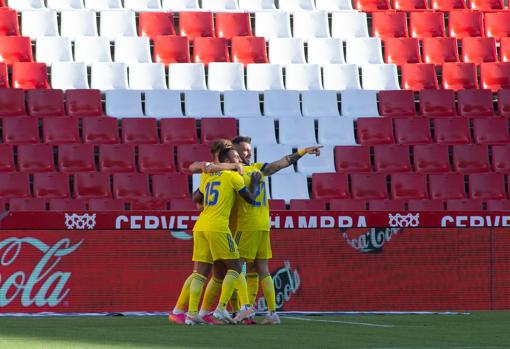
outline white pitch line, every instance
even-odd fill
[[[387,325],[370,323],[360,322],[343,321],[335,320],[312,319],[295,317],[283,317],[286,319],[317,322],[334,323],[335,323],[366,326],[371,327],[393,328],[398,326],[392,325]]]

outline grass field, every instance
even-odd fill
[[[86,317],[0,318],[0,348],[60,349],[65,348],[165,348],[170,349],[193,348],[254,348],[259,349],[282,348],[343,348],[434,349],[445,348],[468,349],[497,349],[510,348],[510,312],[476,312],[466,315],[422,315],[316,316],[285,318],[280,326],[197,326],[193,327],[170,325],[165,317]]]

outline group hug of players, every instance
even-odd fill
[[[232,140],[218,140],[211,145],[214,162],[194,162],[189,168],[192,173],[201,173],[200,186],[193,194],[193,200],[202,210],[193,230],[193,272],[185,281],[175,306],[169,317],[170,321],[177,324],[234,324],[239,323],[254,324],[255,310],[254,306],[260,283],[268,310],[262,324],[279,324],[280,320],[276,311],[275,291],[273,281],[267,263],[272,257],[270,238],[270,222],[267,187],[263,177],[269,176],[295,163],[306,154],[320,155],[320,146],[303,148],[272,163],[250,163],[252,155],[251,141],[250,137],[237,137]],[[213,275],[207,284],[200,309],[199,305],[205,283],[212,270]],[[232,308],[233,315],[226,309],[229,301]],[[246,277],[241,270],[246,261]],[[210,309],[217,302],[216,310]]]

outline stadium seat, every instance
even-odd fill
[[[413,163],[415,171],[419,173],[441,173],[450,171],[450,166],[448,149],[448,145],[436,144],[425,144],[421,145],[417,145],[413,147],[414,152],[414,159]]]
[[[414,103],[414,93],[411,91],[379,91],[379,114],[382,116],[403,117],[414,116],[416,115],[416,111]]]
[[[131,199],[130,203],[130,207],[132,211],[167,211],[168,202],[163,200],[159,200],[151,198],[134,198],[136,199]]]
[[[58,146],[58,168],[60,172],[68,173],[87,172],[92,172],[96,170],[94,155],[94,146],[90,144],[63,144]]]
[[[330,210],[333,211],[366,211],[367,207],[367,201],[365,200],[353,200],[337,199],[334,199],[330,200]]]
[[[114,45],[114,58],[115,62],[123,63],[127,64],[142,63],[151,63],[150,44],[149,38],[145,37],[120,37],[116,38]]]
[[[99,167],[100,171],[108,173],[129,172],[136,171],[134,150],[134,146],[127,144],[103,144],[99,146]]]
[[[20,198],[12,198],[9,202],[9,210],[14,212],[25,211],[46,211],[46,199]]]
[[[483,24],[482,25],[483,16],[483,12],[473,11],[450,11],[448,17],[449,29],[448,27],[449,36],[459,39],[466,37],[479,37],[484,35]]]
[[[162,8],[165,10],[169,10],[178,12],[182,11],[199,10],[200,8],[198,0],[163,0],[162,3]]]
[[[386,175],[378,173],[354,173],[350,174],[351,182],[351,194],[353,199],[370,200],[388,199],[386,177]]]
[[[242,10],[249,12],[255,12],[265,10],[275,10],[276,8],[274,2],[274,0],[239,0],[239,8]]]
[[[51,172],[55,170],[53,151],[53,146],[46,144],[26,144],[22,145],[18,145],[17,160],[19,172],[27,172],[31,173],[40,172]]]
[[[282,158],[292,153],[292,146],[288,145],[278,144],[266,144],[262,145],[258,144],[257,147],[257,154],[256,161],[260,163],[269,163],[280,160]],[[294,166],[292,165],[282,169],[278,171],[278,174],[282,174],[295,173]],[[252,145],[253,143],[253,137],[252,139]]]
[[[14,159],[13,146],[5,144],[0,144],[0,172],[13,172],[17,169],[15,169]]]
[[[80,141],[78,122],[77,118],[60,117],[48,118],[42,118],[42,134],[44,143],[56,145],[60,144],[75,143],[79,143]]]
[[[191,62],[190,58],[189,41],[188,37],[174,36],[156,36],[154,39],[154,54],[153,61],[158,63],[162,63],[166,65],[173,63],[189,63]]]
[[[181,106],[181,99],[180,92],[176,91],[164,90],[150,90],[145,92],[145,115],[147,116],[159,118],[174,117],[183,117],[183,112]]]
[[[13,116],[22,116],[26,115],[25,106],[25,95],[23,89],[5,88],[0,88],[0,117]]]
[[[211,90],[225,91],[230,90],[245,90],[244,73],[244,69],[243,64],[239,63],[232,63],[214,62],[210,62],[208,68],[208,88]]]
[[[353,8],[352,4],[350,0],[316,0],[315,3],[317,9],[320,10],[324,10],[330,12],[336,12],[346,10],[353,10]]]
[[[226,39],[222,38],[198,37],[194,39],[193,46],[193,59],[195,63],[201,63],[207,66],[211,62],[230,62]]]
[[[232,48],[232,62],[241,63],[245,65],[252,63],[269,63],[266,51],[266,43],[264,37],[253,37],[233,37],[231,42]]]
[[[139,15],[138,31],[138,35],[148,37],[153,41],[158,36],[166,36],[175,35],[174,22],[174,18],[172,13],[164,12],[140,12]]]
[[[389,144],[394,143],[392,122],[391,118],[357,118],[357,135],[358,143],[364,145],[385,144]]]
[[[282,199],[288,202],[292,199],[309,199],[309,195],[308,188],[307,179],[306,175],[297,173],[295,174],[278,174],[271,176],[271,199]]]
[[[153,174],[162,173],[174,172],[176,169],[174,158],[174,149],[172,145],[160,144],[142,144],[138,146],[138,167],[140,172],[143,173]],[[154,179],[153,184],[154,186]]]
[[[47,68],[44,63],[24,62],[15,62],[12,66],[12,87],[25,89],[46,88],[50,88],[48,81],[47,72]]]
[[[122,127],[122,143],[127,144],[154,144],[158,143],[158,131],[157,122],[155,118],[143,117],[145,118],[126,118],[122,119],[121,123]]]
[[[391,175],[391,195],[394,200],[422,199],[428,199],[427,182],[427,178],[425,174],[413,173],[399,173]]]
[[[275,64],[283,64],[281,65],[293,64],[306,63],[305,56],[304,46],[304,42],[302,39],[294,38],[271,38],[269,41],[269,59],[270,63]]]
[[[76,10],[83,9],[85,8],[83,2],[83,0],[47,0],[47,7],[51,9],[54,9],[58,11],[69,10]]]
[[[405,119],[398,119],[394,120],[394,125],[395,137],[396,143],[401,144],[428,144],[432,142],[432,138],[431,134],[429,121],[425,118],[407,118]]]
[[[174,64],[169,64],[168,69],[168,85],[169,89],[176,90],[206,90],[205,73],[205,69],[203,64],[199,63],[176,63]]]
[[[370,157],[370,147],[366,146],[336,146],[335,149],[335,160],[336,172],[342,173],[365,172],[371,172],[372,168]]]
[[[84,0],[85,2],[85,7],[96,11],[112,9],[121,9],[123,8],[121,0]]]
[[[259,37],[263,37],[267,40],[273,37],[282,38],[288,38],[292,37],[291,33],[290,16],[288,12],[278,11],[269,11],[265,12],[255,12],[255,36]]]
[[[20,34],[17,16],[17,12],[12,10],[2,10],[0,13],[0,23],[3,23],[0,27],[0,36],[19,36]]]
[[[299,38],[305,40],[309,40],[315,38],[329,38],[330,36],[328,20],[328,13],[324,11],[319,10],[317,11],[298,11],[293,14],[293,38]]]
[[[346,174],[336,173],[318,173],[312,175],[312,195],[313,199],[347,199],[350,197],[349,190],[348,177]]]
[[[60,17],[61,21],[60,25],[60,29],[62,37],[66,37],[72,40],[76,40],[80,37],[86,37],[90,36],[94,37],[98,36],[98,33],[96,19],[96,13],[92,11],[86,10],[66,10],[61,12]]]
[[[470,139],[469,120],[466,118],[435,118],[434,121],[434,130],[435,142],[441,144],[466,144],[470,143]]]
[[[424,10],[428,9],[428,1],[424,0],[394,0],[392,6],[395,10],[410,12],[411,14],[415,12],[415,10]]]
[[[316,144],[314,122],[314,120],[309,118],[281,118],[279,122],[279,144],[286,144],[294,146],[302,145],[306,144],[308,146]]]
[[[209,144],[213,142],[218,139],[232,139],[238,135],[237,130],[237,122],[235,118],[208,118],[201,121],[201,143],[205,144]]]
[[[426,211],[436,212],[439,211],[444,211],[444,201],[442,200],[408,200],[408,210],[411,211],[419,211],[417,212]]]
[[[117,119],[108,117],[102,117],[100,118],[87,118],[83,119],[82,124],[82,134],[84,143],[93,144],[115,144],[119,143],[119,138],[118,123]]]
[[[290,210],[299,211],[315,211],[326,210],[327,205],[327,201],[325,200],[313,199],[291,199],[290,202]]]
[[[3,142],[9,144],[16,144],[39,143],[39,137],[38,122],[37,118],[27,117],[17,117],[13,118],[4,118],[3,121],[2,130]]]
[[[213,17],[211,12],[179,12],[179,35],[183,36],[187,36],[191,41],[198,37],[214,37],[213,22]]]
[[[193,144],[197,143],[197,133],[195,125],[195,119],[189,118],[185,119],[173,118],[165,118],[160,121],[161,141],[165,144]]]
[[[6,199],[10,198],[14,198],[31,197],[30,186],[29,177],[28,173],[21,173],[13,172],[11,173],[0,173],[0,198]]]
[[[57,15],[56,11],[52,10],[28,10],[21,13],[21,23],[22,35],[34,39],[36,39],[42,36],[59,36],[57,20]]]
[[[363,89],[368,90],[399,90],[400,88],[398,78],[397,66],[394,64],[367,64],[362,66],[362,83]]]
[[[299,92],[295,91],[287,91],[272,90],[264,92],[264,115],[277,119],[289,118],[296,119],[296,117],[301,116],[300,100],[300,96]]]
[[[161,11],[162,7],[161,6],[161,1],[159,0],[124,0],[124,8],[139,12],[144,11]]]
[[[510,62],[510,38],[504,37],[503,37],[500,42],[500,55],[501,61],[506,62]]]
[[[48,202],[49,211],[87,211],[87,202],[86,200],[63,198],[55,198],[53,199],[49,199]]]
[[[494,112],[492,100],[492,92],[489,90],[461,90],[457,92],[458,102],[457,101],[459,115],[464,116],[472,117],[485,116],[490,116],[494,115]]]
[[[506,145],[493,145],[492,148],[492,167],[494,172],[506,173],[510,173],[510,146]]]
[[[342,91],[341,96],[342,103],[341,108],[341,115],[355,118],[362,117],[370,117],[379,116],[377,104],[377,94],[375,91],[361,90],[345,90],[347,91]]]
[[[381,10],[388,10],[390,9],[390,5],[388,0],[357,0],[355,1],[354,2],[354,6],[356,10],[367,12],[373,12]]]
[[[184,96],[185,102],[185,115],[190,116],[195,118],[210,117],[217,117],[222,116],[221,104],[220,99],[220,93],[217,91],[187,91]]]
[[[119,200],[106,198],[94,198],[88,200],[88,205],[89,211],[121,211],[125,209],[125,204],[123,200]]]
[[[27,110],[28,114],[32,116],[38,117],[53,116],[64,116],[64,95],[62,90],[54,89],[35,89],[31,90],[28,90],[26,94]]]
[[[74,176],[74,186],[73,190],[75,198],[79,199],[92,198],[111,198],[110,176],[106,173],[90,172],[92,173],[76,173]]]
[[[236,118],[253,117],[257,117],[262,115],[260,108],[259,96],[258,92],[252,91],[226,91],[223,93],[224,103],[224,116],[235,116]]]
[[[363,12],[351,11],[342,11],[340,12],[334,12],[332,15],[332,22],[331,33],[333,38],[339,38],[344,40],[346,39],[359,37],[363,38],[369,36],[368,31],[368,27],[367,14]]]
[[[381,145],[377,146],[374,146],[374,168],[376,172],[383,173],[411,172],[411,167],[409,150],[409,146],[405,145]]]
[[[496,49],[496,40],[493,38],[469,37],[466,37],[462,39],[462,58],[463,62],[479,64],[486,62],[496,62],[498,59]]]
[[[310,176],[314,173],[328,173],[335,172],[334,153],[334,146],[329,145],[325,146],[321,149],[321,156],[307,156],[302,158],[297,164],[297,172],[305,174]],[[301,148],[310,145],[307,143],[302,143],[302,146],[298,146]]]
[[[449,116],[456,116],[455,95],[454,91],[450,90],[423,90],[419,92],[420,108],[420,115],[430,117]]]
[[[504,2],[501,0],[470,0],[469,5],[472,10],[486,11],[499,10],[503,10],[505,9]]]
[[[214,11],[235,11],[239,10],[238,1],[236,0],[202,0],[201,2],[203,11],[204,10],[216,12]]]
[[[329,64],[323,66],[323,86],[325,90],[333,90],[337,91],[352,90],[357,90],[361,89],[361,86],[358,68],[356,64]]]
[[[318,143],[322,145],[356,145],[355,135],[354,130],[354,123],[352,119],[348,118],[334,118],[329,117],[325,118],[319,118],[318,123]]]
[[[107,10],[100,12],[100,22],[99,20],[100,35],[103,37],[107,37],[111,42],[121,37],[126,37],[137,36],[136,24],[135,19],[135,12],[127,10]]]
[[[463,145],[457,145],[453,146],[453,167],[455,172],[463,173],[467,174],[474,173],[486,172],[490,171],[490,166],[488,149],[488,145],[472,144],[467,144]]]
[[[57,63],[53,63],[51,67],[51,84],[52,88],[65,90],[72,89],[88,89],[89,85],[87,73],[87,68],[85,63],[79,62],[59,62]]]
[[[340,39],[332,38],[316,38],[308,40],[308,46],[307,59],[308,63],[313,64],[318,64],[322,65],[329,64],[344,64],[345,60],[343,50],[343,44]]]
[[[118,89],[120,90],[129,88],[128,83],[127,68],[126,64],[122,63],[104,63],[93,63],[91,70],[91,88],[95,89],[106,90],[113,90]]]
[[[346,40],[346,62],[352,64],[364,65],[365,64],[383,64],[381,41],[379,38],[350,38]]]
[[[146,174],[130,173],[114,173],[113,176],[113,192],[114,198],[119,199],[134,199],[145,198],[150,196],[148,177]]]
[[[5,63],[10,65],[15,62],[32,62],[33,60],[31,44],[29,37],[9,36],[0,36],[0,60]]]
[[[36,39],[36,61],[51,66],[55,62],[69,62],[73,61],[73,56],[71,46],[71,42],[69,38],[61,37],[57,37],[43,36]]]
[[[505,179],[503,174],[499,173],[481,173],[477,174],[473,174],[469,175],[469,197],[473,199],[481,199],[485,200],[490,199],[505,199],[507,198],[505,190]]]
[[[506,89],[510,88],[510,62],[497,62],[493,63],[482,63],[480,66],[480,87],[484,89],[489,89],[493,92],[497,92],[501,89]]]
[[[439,174],[429,174],[429,192],[431,199],[462,199],[466,197],[465,187],[464,182],[464,175],[459,173],[443,173]]]
[[[9,88],[9,80],[7,66],[5,63],[1,62],[0,63],[0,89]]]
[[[34,197],[37,198],[49,199],[50,198],[69,198],[70,194],[69,175],[64,173],[56,172],[50,172],[48,173],[35,173],[33,176],[33,185]]]
[[[189,173],[188,168],[190,164],[196,161],[212,161],[212,156],[209,149],[209,146],[202,144],[182,144],[177,146],[177,169],[181,172]]]
[[[340,115],[338,105],[337,95],[336,91],[303,91],[301,94],[301,101],[302,113],[304,117],[322,118],[337,117]]]
[[[493,37],[497,39],[497,40],[501,40],[502,38],[510,36],[510,13],[501,11],[503,12],[485,13],[484,16],[485,32],[487,37]]]
[[[423,50],[423,62],[431,64],[440,65],[446,62],[459,62],[458,52],[457,45],[457,39],[449,37],[427,37],[422,40]]]
[[[483,209],[483,204],[481,200],[467,199],[454,199],[450,200],[446,200],[446,207],[448,211],[470,212],[477,211],[482,211]]]
[[[139,117],[143,115],[142,104],[142,95],[140,91],[130,90],[116,90],[115,89],[106,91],[105,96],[105,109],[106,115],[114,117]]]
[[[24,0],[20,1],[9,1],[8,6],[9,4],[9,7],[18,11],[33,9],[44,9],[45,5],[44,0]],[[4,3],[5,5],[5,0]]]
[[[321,70],[319,64],[288,64],[285,69],[285,84],[287,90],[297,90],[301,91],[314,90],[322,90]]]
[[[163,63],[138,63],[130,65],[128,70],[129,76],[129,84],[131,89],[140,90],[162,90],[166,89],[166,85],[165,68]]]
[[[283,90],[284,88],[282,68],[280,64],[248,64],[246,72],[247,76],[247,89],[255,91],[276,90]]]
[[[220,12],[216,14],[215,23],[215,28],[216,36],[220,38],[224,38],[229,40],[235,37],[252,36],[252,33],[249,13],[243,13],[239,12],[235,13],[222,13]]]
[[[501,200],[497,199],[495,200],[491,199],[486,201],[487,209],[487,211],[498,211],[509,212],[510,210],[510,200]]]
[[[385,54],[384,57],[385,62],[390,64],[394,64],[401,65],[411,63],[421,63],[421,58],[419,46],[419,40],[416,38],[389,38],[384,41]]]
[[[498,103],[498,109],[499,115],[507,117],[508,116],[510,116],[510,89],[503,89],[498,91],[497,97]]]
[[[473,126],[474,139],[477,144],[506,144],[510,143],[510,137],[508,127],[508,120],[505,118],[490,118],[486,119],[473,119]]]
[[[249,135],[252,139],[252,145],[256,146],[263,145],[269,145],[276,144],[275,127],[273,119],[264,118],[262,119],[252,118],[248,119],[244,118],[239,120],[239,135]]]
[[[401,200],[396,200],[384,199],[382,200],[368,200],[368,210],[371,211],[406,211],[405,208],[405,201]]]
[[[381,38],[382,39],[398,37],[407,37],[408,33],[406,13],[404,12],[398,12],[385,11],[381,12],[374,12],[372,15],[372,36]]]
[[[112,62],[109,39],[103,37],[86,36],[82,37],[78,37],[75,41],[74,45],[75,61],[78,62],[83,62],[89,66],[95,63],[100,62],[107,63]]]
[[[175,199],[171,199],[170,204],[171,210],[176,211],[198,211],[197,204],[193,202],[190,198],[186,197],[187,198]]]
[[[296,12],[304,10],[307,11],[314,10],[315,8],[314,0],[286,0],[288,1],[283,1],[278,3],[279,7],[279,10],[287,11],[292,12]]]
[[[99,116],[103,116],[103,110],[101,100],[101,94],[99,90],[89,89],[85,90],[81,89],[75,90],[67,90],[65,94],[66,104],[66,111],[67,115],[72,116],[78,117]]]
[[[410,20],[409,28],[409,32],[410,36],[414,38],[437,37],[445,37],[444,13],[440,12],[410,12],[409,18]]]

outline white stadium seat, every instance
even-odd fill
[[[239,135],[249,135],[252,140],[252,145],[257,146],[273,144],[276,144],[276,138],[274,121],[272,119],[264,118],[243,118],[239,120]]]
[[[290,91],[270,90],[264,92],[264,115],[267,116],[278,119],[289,118],[292,120],[296,119],[297,117],[301,117],[300,102],[300,95],[298,91]]]
[[[128,85],[127,68],[126,64],[122,63],[105,63],[101,62],[92,64],[91,73],[91,88],[96,89],[104,90],[123,89],[127,89],[130,87]]]
[[[259,93],[255,91],[243,91],[240,90],[236,91],[225,91],[223,95],[224,97],[224,115],[230,117],[242,118],[247,117],[258,117],[262,116],[260,108]]]
[[[319,65],[313,64],[291,64],[286,66],[285,71],[286,71],[285,76],[286,89],[291,90],[298,90],[302,91],[307,90],[322,90],[321,69]]]
[[[45,8],[45,5],[44,0],[9,0],[8,3],[9,7],[17,11],[29,10],[34,9],[41,9]]]
[[[287,155],[291,154],[293,151],[292,146],[288,145],[278,144],[269,144],[265,145],[258,145],[256,150],[257,154],[257,162],[262,163],[270,163],[279,160]],[[294,166],[292,165],[277,172],[277,174],[295,173]]]
[[[75,42],[75,62],[83,62],[88,65],[98,62],[112,62],[111,56],[110,43],[108,39],[104,37],[85,36],[83,37],[78,37]]]
[[[84,5],[83,0],[47,0],[47,7],[51,9],[53,9],[57,11],[70,10],[76,10],[83,9]]]
[[[307,177],[306,175],[299,173],[293,174],[276,174],[270,177],[271,183],[271,195],[272,199],[284,199],[288,204],[291,199],[310,199],[309,195]]]
[[[51,82],[52,88],[65,90],[70,89],[88,89],[89,87],[87,72],[87,68],[85,64],[80,62],[54,62],[51,67]]]
[[[290,17],[289,13],[280,11],[268,11],[266,12],[255,12],[255,35],[261,37],[265,37],[267,40],[273,37],[284,38],[291,38],[291,32]]]
[[[256,91],[275,90],[283,90],[284,88],[282,66],[278,64],[247,64],[247,89]]]
[[[315,0],[315,4],[317,9],[322,10],[329,11],[327,12],[346,11],[353,10],[353,8],[351,0]]]
[[[341,115],[355,118],[362,117],[374,117],[379,116],[377,101],[377,92],[368,90],[346,90],[341,93]]]
[[[123,8],[121,0],[85,0],[85,7],[96,11],[99,11],[111,9],[121,9]]]
[[[329,65],[323,65],[323,86],[325,90],[334,90],[338,91],[356,89],[361,89],[359,73],[358,66],[354,64],[333,64]]]
[[[239,8],[237,0],[202,0],[202,9],[208,11],[234,11],[239,10]]]
[[[64,37],[40,36],[36,41],[36,61],[50,65],[56,62],[72,62],[73,60],[71,41],[69,38]]]
[[[175,90],[206,90],[205,75],[205,69],[203,63],[177,63],[175,64],[169,64],[168,79],[168,88]]]
[[[21,17],[22,35],[29,37],[32,39],[36,39],[41,36],[59,36],[57,21],[57,12],[53,10],[26,10],[22,12]]]
[[[110,41],[114,41],[116,39],[120,37],[127,36],[137,36],[136,24],[135,19],[135,12],[128,10],[107,10],[100,12],[100,35],[109,38]]]
[[[199,5],[198,0],[162,0],[162,8],[166,10],[179,11],[201,10]]]
[[[176,91],[166,90],[151,90],[145,92],[145,115],[148,116],[158,118],[179,117],[183,117],[183,112],[181,106],[181,96],[180,92]]]
[[[398,78],[397,68],[395,64],[369,64],[362,66],[362,81],[363,89],[372,90],[396,90],[400,89]]]
[[[128,69],[129,73],[129,84],[131,89],[144,90],[154,90],[167,89],[166,85],[165,68],[163,63],[138,63],[134,64],[130,64]]]
[[[274,2],[274,0],[239,0],[239,8],[244,11],[250,12],[254,12],[268,10],[275,10],[276,8]]]
[[[279,122],[279,143],[291,145],[296,147],[303,144],[313,145],[317,143],[316,141],[315,132],[314,120],[311,118],[282,118]]]
[[[292,12],[305,10],[309,11],[310,10],[314,10],[315,8],[314,0],[279,0],[279,9],[282,10]]]
[[[160,0],[124,0],[124,7],[125,9],[129,9],[135,11],[161,11],[162,9]]]
[[[338,106],[337,95],[336,91],[304,91],[301,93],[302,107],[302,113],[304,117],[322,118],[327,117],[339,117],[340,115]]]
[[[239,63],[212,62],[208,64],[208,88],[211,90],[227,91],[230,90],[245,90],[244,75],[244,68],[243,64]]]
[[[80,37],[85,36],[98,36],[96,16],[96,12],[87,10],[67,10],[61,12],[61,28],[60,26],[62,36],[71,38],[71,40],[75,40]]]
[[[381,41],[379,38],[351,38],[346,40],[346,62],[352,64],[364,65],[365,64],[383,64]]]
[[[185,97],[185,115],[190,116],[195,118],[216,117],[221,117],[223,114],[221,109],[221,105],[220,94],[218,91],[186,91],[184,95]]]
[[[314,38],[329,38],[330,36],[328,18],[327,12],[323,11],[299,11],[293,14],[293,38],[300,38],[304,40],[308,40]]]
[[[357,37],[369,37],[368,28],[367,15],[363,12],[349,11],[351,12],[336,12],[332,14],[332,26],[331,31],[332,37],[337,38],[345,39]]]
[[[128,64],[137,63],[150,63],[152,62],[150,50],[150,39],[147,37],[131,37],[120,37],[115,40],[114,50],[115,54],[114,58],[115,62],[119,62]]]
[[[307,53],[308,63],[315,64],[345,64],[345,61],[343,49],[343,44],[341,40],[334,38],[317,38],[315,39],[310,39],[308,42],[308,48]]]
[[[318,121],[318,143],[322,145],[356,145],[356,142],[354,130],[354,119],[345,117],[338,118],[320,118]]]
[[[314,173],[331,173],[336,171],[335,167],[334,158],[334,147],[330,145],[321,149],[321,156],[309,155],[305,156],[297,162],[297,172],[305,174],[310,176]],[[301,148],[308,146],[305,143],[298,147]]]
[[[192,187],[193,191],[196,191],[200,186],[201,174],[193,174],[192,177]]]
[[[140,91],[128,90],[110,90],[105,92],[105,111],[108,116],[119,117],[138,117],[143,116],[142,105],[142,97]]]
[[[270,63],[275,64],[280,64],[284,65],[289,64],[293,64],[306,63],[305,56],[304,47],[304,43],[302,39],[286,38],[273,38],[269,40],[269,59]]]

